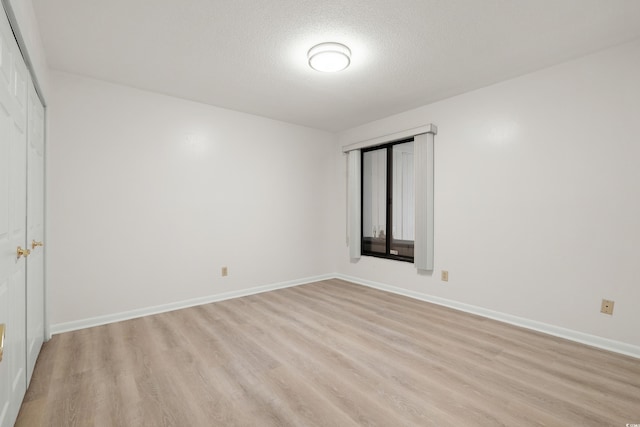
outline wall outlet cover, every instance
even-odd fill
[[[614,301],[610,300],[603,299],[602,301],[601,308],[601,313],[612,315],[613,313],[614,305]]]

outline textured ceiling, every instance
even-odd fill
[[[56,69],[325,130],[338,131],[532,71],[640,37],[640,0],[314,0],[33,0],[49,66]],[[322,74],[308,68],[306,54],[311,45],[333,40],[350,46],[353,60],[348,70],[335,74]]]

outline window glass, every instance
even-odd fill
[[[362,234],[363,238],[362,245],[362,251],[375,253],[386,254],[387,215],[386,210],[387,188],[387,148],[363,152],[362,170],[363,175],[362,184],[363,188],[362,199],[362,219],[363,229]]]
[[[414,254],[415,226],[414,149],[413,139],[362,150],[362,240],[361,251],[363,255],[370,255],[409,261],[413,261]]]
[[[413,258],[414,238],[415,212],[414,195],[415,197],[414,182],[414,174],[413,141],[392,146],[393,160],[392,171],[393,169],[392,186],[392,234],[390,253],[394,255],[404,256]]]

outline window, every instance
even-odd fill
[[[412,262],[414,258],[415,222],[414,151],[414,140],[412,138],[375,147],[363,149],[361,153],[362,188],[361,203],[362,224],[361,235],[361,254]]]
[[[351,262],[358,262],[362,255],[368,255],[412,262],[418,271],[433,271],[434,249],[434,143],[437,128],[433,123],[421,126],[350,144],[343,147],[343,152],[347,154],[347,207],[346,238]]]

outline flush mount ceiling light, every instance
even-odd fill
[[[349,66],[350,62],[351,52],[349,48],[343,44],[332,42],[328,42],[313,46],[308,52],[308,59],[310,67],[317,71],[326,72],[335,72],[344,70]]]

